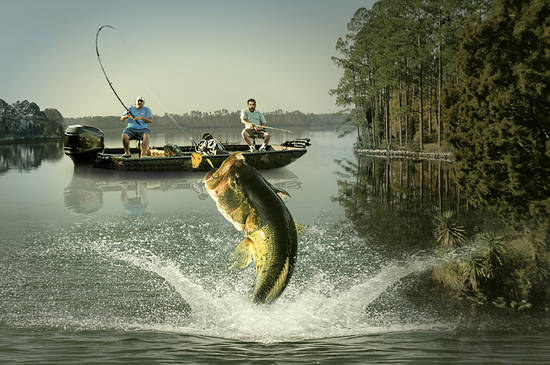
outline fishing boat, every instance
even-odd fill
[[[243,152],[248,164],[258,169],[271,169],[286,166],[305,154],[310,143],[309,138],[287,141],[279,145],[269,145],[266,151],[250,151],[247,144],[224,144],[219,148],[202,148],[200,142],[196,144],[187,146],[176,146],[177,155],[142,156],[139,148],[131,148],[131,157],[122,157],[124,150],[120,148],[104,148],[104,133],[95,127],[78,125],[72,125],[66,128],[64,139],[64,153],[71,158],[76,165],[87,165],[97,168],[120,170],[145,171],[206,171],[220,166],[230,153]],[[164,151],[173,146],[163,146],[161,147],[151,147],[151,151]]]

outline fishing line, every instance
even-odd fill
[[[170,113],[165,113],[165,117],[166,115],[171,122],[187,136],[191,139],[192,138],[191,134],[186,131],[176,120]],[[166,106],[162,103],[155,93],[150,87],[146,86],[145,87],[146,91],[152,96],[154,100],[159,106],[165,110],[167,110]]]
[[[109,86],[112,90],[115,95],[126,111],[134,118],[134,116],[118,95],[113,86],[107,75],[106,71],[101,60],[99,49],[99,34],[102,30],[106,28],[117,29],[110,25],[102,25],[98,30],[96,34],[96,52],[98,60],[104,75]],[[177,121],[168,113],[165,113],[175,126],[178,128],[186,135],[190,138],[192,138],[185,129],[181,127]],[[156,96],[156,94],[148,87],[144,85],[140,85],[140,88],[145,88],[152,95],[154,99],[160,106],[166,110],[165,106],[160,101]],[[139,74],[135,68],[136,67],[135,60],[140,60],[140,57],[134,57],[130,63],[130,66],[134,70],[130,70],[135,74]],[[120,45],[119,49],[125,49],[128,47],[123,47],[119,38],[116,39]],[[138,119],[136,122],[141,125],[141,123]],[[139,66],[143,69],[142,65]]]
[[[98,36],[100,31],[104,28],[109,28],[116,30],[112,25],[105,25],[100,27],[96,35],[96,51],[101,68],[109,85],[124,108],[133,116],[129,109],[124,104],[114,89],[111,82],[109,80],[101,61],[98,49]],[[131,73],[141,75],[141,70],[145,69],[145,65],[141,59],[141,57],[133,57],[132,60],[127,67],[129,67]],[[140,88],[145,89],[152,97],[155,102],[164,110],[168,110],[163,102],[157,97],[157,93],[149,86],[150,82],[140,84]],[[164,112],[166,117],[190,140],[194,140],[192,134],[185,130],[175,118],[169,113]],[[270,129],[280,131],[286,133],[293,133],[292,131],[284,129],[268,126],[264,126],[265,129]],[[120,45],[119,49],[125,49],[128,47],[121,43],[120,39],[117,39]],[[147,77],[147,73],[143,76]]]
[[[179,125],[179,124],[169,113],[165,113],[175,126],[182,131],[185,136],[189,137],[190,141],[195,145],[195,152],[192,153],[192,167],[197,168],[204,157],[211,167],[214,168],[214,166],[210,159],[204,155],[204,153],[198,151],[198,145],[195,141],[192,135]],[[156,97],[156,93],[149,87],[144,84],[140,85],[140,87],[145,89],[152,95],[154,99],[162,108],[166,109],[162,102]],[[134,69],[129,72],[136,74],[140,74],[139,71],[144,69],[144,65],[143,63],[136,65],[137,62],[131,62],[130,67]],[[104,27],[109,27],[115,29],[111,26],[104,26],[98,30],[98,35],[100,30]],[[109,81],[108,81],[112,89],[115,90],[112,86]],[[97,35],[96,37],[96,49],[97,47]],[[119,49],[124,49],[123,47],[119,47]],[[141,58],[137,57],[136,59],[138,60]],[[107,76],[104,71],[104,73],[107,79]],[[119,101],[123,102],[119,98]],[[98,58],[99,60],[99,53]]]
[[[146,69],[145,64],[140,57],[134,57],[129,65],[130,72],[134,74],[138,74],[143,77],[148,78],[148,74],[141,75],[142,73],[140,70]],[[160,99],[157,94],[150,86],[150,80],[147,80],[148,82],[140,84],[140,88],[145,90],[149,94],[158,106],[165,110],[169,110],[166,106]],[[191,140],[192,139],[192,135],[182,127],[178,121],[169,113],[165,112],[165,116],[167,116],[170,121],[187,137]],[[146,58],[150,60],[154,57],[150,56]],[[121,43],[121,49],[125,48]]]

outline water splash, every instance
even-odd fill
[[[186,270],[185,266],[146,249],[133,245],[110,244],[103,240],[94,242],[95,251],[110,257],[133,265],[142,270],[153,273],[167,282],[191,307],[190,315],[184,325],[156,324],[131,325],[144,330],[154,330],[265,342],[284,341],[342,336],[391,331],[401,331],[420,328],[426,324],[405,325],[398,323],[382,324],[371,318],[365,308],[408,275],[428,269],[434,264],[434,259],[429,257],[412,257],[406,262],[385,263],[381,270],[373,274],[368,272],[358,276],[351,280],[334,279],[334,268],[326,268],[318,257],[305,257],[303,261],[316,262],[313,276],[300,275],[300,265],[296,270],[296,274],[283,296],[273,304],[266,306],[254,305],[249,297],[253,275],[253,268],[247,269],[234,283],[223,275],[214,274],[199,276],[192,270]],[[324,240],[328,242],[321,253],[331,253],[330,242],[338,239],[332,230],[315,226],[310,231],[305,239],[317,243]],[[335,246],[343,255],[350,255],[340,244]]]
[[[386,267],[383,271],[373,277],[365,278],[365,282],[338,293],[338,289],[331,286],[329,281],[312,278],[309,289],[290,287],[291,297],[285,296],[270,306],[260,306],[253,304],[249,297],[241,292],[230,292],[216,297],[215,290],[219,283],[213,283],[213,288],[200,286],[187,277],[177,264],[160,258],[147,251],[134,250],[130,252],[109,253],[112,257],[127,262],[144,270],[152,272],[166,280],[191,306],[191,315],[187,324],[182,327],[163,324],[153,326],[146,324],[142,326],[134,323],[133,327],[149,330],[156,330],[263,342],[284,341],[343,336],[381,332],[410,330],[411,326],[396,325],[389,327],[382,327],[369,320],[365,307],[383,294],[385,290],[410,274],[428,268],[433,264],[433,260],[415,261],[406,266],[396,265]],[[415,324],[414,329],[420,328]]]
[[[42,301],[40,309],[23,311],[10,320],[24,325],[25,316],[34,325],[52,326],[75,330],[113,328],[123,330],[157,331],[226,338],[267,343],[425,329],[442,326],[431,318],[410,312],[405,301],[392,291],[408,275],[431,268],[435,261],[430,255],[403,257],[393,262],[383,261],[373,244],[356,236],[351,229],[340,224],[318,223],[308,227],[306,233],[299,237],[298,263],[289,285],[281,297],[271,305],[255,305],[250,298],[254,277],[254,266],[241,271],[229,270],[229,257],[242,236],[220,219],[202,217],[191,224],[186,217],[153,220],[149,227],[135,227],[122,222],[109,222],[75,225],[73,229],[35,238],[35,247],[16,253],[36,262],[44,272],[42,287],[55,287],[54,296],[48,289],[43,293],[34,292]],[[406,322],[367,310],[368,305],[387,296],[401,304],[399,310],[412,320]],[[76,270],[64,274],[60,267]],[[21,304],[21,298],[13,298]]]

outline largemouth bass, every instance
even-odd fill
[[[245,238],[237,247],[232,257],[233,267],[238,268],[245,268],[254,260],[256,268],[256,277],[252,296],[255,303],[268,303],[280,296],[290,280],[296,260],[297,248],[297,235],[295,223],[290,213],[279,195],[285,192],[272,186],[256,170],[245,163],[245,159],[242,153],[234,153],[227,158],[218,169],[209,171],[204,178],[206,189],[215,202],[220,213],[233,224],[236,229],[245,233]]]

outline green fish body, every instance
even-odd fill
[[[295,222],[279,195],[284,192],[271,186],[255,169],[247,165],[242,153],[235,153],[226,159],[218,169],[213,170],[206,174],[204,181],[207,191],[214,200],[220,213],[234,225],[236,229],[244,231],[246,237],[237,247],[232,259],[234,268],[245,268],[253,259],[256,267],[256,277],[254,286],[253,299],[255,303],[268,303],[280,296],[290,280],[296,260],[297,246],[297,235]]]

